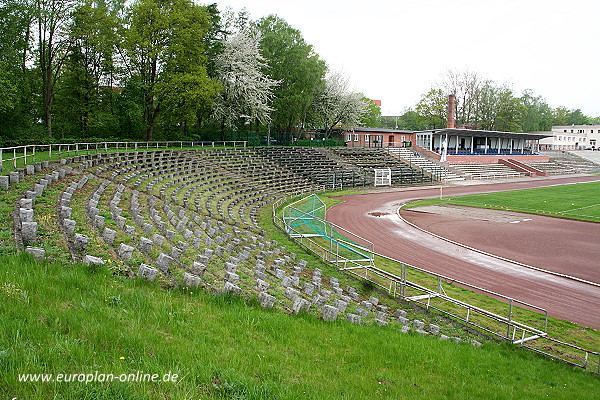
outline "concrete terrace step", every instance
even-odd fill
[[[594,164],[598,167],[600,167],[600,151],[584,150],[582,151],[570,151],[569,153],[589,161]]]
[[[503,164],[463,164],[461,165],[453,165],[453,168],[461,173],[462,175],[471,179],[490,179],[508,177],[515,177],[524,176],[524,173],[515,170]]]

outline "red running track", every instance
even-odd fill
[[[548,217],[537,217],[527,224],[483,224],[473,220],[450,220],[444,216],[402,211],[402,215],[418,226],[479,250],[475,251],[456,245],[415,228],[398,217],[397,212],[401,204],[414,200],[439,196],[439,188],[431,188],[344,196],[345,201],[327,211],[328,220],[374,243],[376,252],[403,262],[517,299],[546,309],[550,316],[574,322],[584,326],[600,329],[600,287],[548,273],[536,271],[520,264],[481,253],[486,252],[540,268],[600,283],[600,223],[588,223]],[[502,191],[600,180],[600,175],[571,177],[466,186],[444,187],[444,196]],[[555,245],[564,240],[568,241],[568,252]],[[525,242],[522,237],[528,230],[535,233]],[[566,239],[569,232],[575,232],[574,238]]]

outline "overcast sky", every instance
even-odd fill
[[[327,63],[331,69],[340,71],[349,78],[353,86],[369,98],[382,100],[382,115],[399,115],[406,107],[414,107],[419,98],[449,69],[474,71],[498,84],[509,82],[517,93],[528,88],[545,98],[551,107],[580,108],[587,116],[600,116],[600,0],[395,0],[216,0],[221,11],[228,5],[237,11],[245,7],[253,20],[275,13],[300,31],[305,39]]]

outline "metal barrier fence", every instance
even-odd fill
[[[48,157],[59,156],[64,154],[71,155],[78,155],[82,152],[104,152],[124,150],[125,151],[132,151],[179,147],[214,147],[247,147],[247,141],[206,141],[202,142],[192,141],[146,141],[142,142],[107,142],[52,144],[15,146],[11,147],[0,148],[0,172],[2,171],[4,162],[13,162],[13,167],[17,168],[17,161],[23,159],[25,165],[29,159],[35,163],[36,154],[48,152]]]
[[[325,248],[310,237],[296,232],[291,236],[290,228],[277,214],[277,209],[295,194],[278,199],[274,202],[272,208],[273,223],[289,235],[291,239],[329,263],[384,290],[392,297],[415,303],[426,309],[435,311],[478,330],[495,336],[532,351],[586,370],[600,374],[600,353],[552,338],[548,336],[548,312],[543,308],[464,282],[414,266],[404,263],[399,260],[373,252],[378,257],[394,264],[402,271],[397,275],[374,266],[361,264],[339,254],[335,248]],[[448,295],[444,286],[460,287],[471,291],[483,293],[504,302],[507,306],[506,315],[501,315]],[[544,329],[538,329],[516,320],[515,315],[522,309],[531,310],[541,313],[544,319]],[[558,350],[552,354],[552,347],[542,345],[538,348],[525,344],[534,341],[547,341],[552,344],[561,346],[572,352],[580,354],[580,358],[562,356],[562,352]],[[488,328],[475,320],[475,315],[504,327],[501,331]],[[434,279],[429,285],[407,278],[410,273],[416,273]],[[432,304],[432,300],[440,300],[442,304],[450,305],[463,310],[461,314],[444,308],[436,304]],[[591,358],[598,358],[595,362]]]
[[[282,218],[285,231],[290,237],[297,238],[321,238],[321,244],[317,244],[318,248],[325,248],[322,244],[328,244],[328,251],[324,253],[329,255],[326,260],[335,264],[339,267],[342,263],[346,268],[348,263],[358,268],[366,266],[373,266],[374,260],[373,243],[351,232],[324,219],[326,206],[319,198],[319,203],[315,204],[310,200],[318,197],[316,193],[284,206]],[[314,209],[310,211],[300,209],[296,206],[304,201],[303,206]],[[322,212],[323,218],[316,215],[318,211]]]

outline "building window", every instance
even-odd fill
[[[370,134],[366,134],[364,137],[365,142],[368,142],[366,143],[370,142]]]
[[[351,141],[352,137],[351,134],[346,134],[345,137],[345,141],[347,142]]]
[[[359,139],[358,140],[359,136],[358,134],[354,134],[354,140],[356,143]]]
[[[562,131],[565,133],[568,131],[566,129]]]

